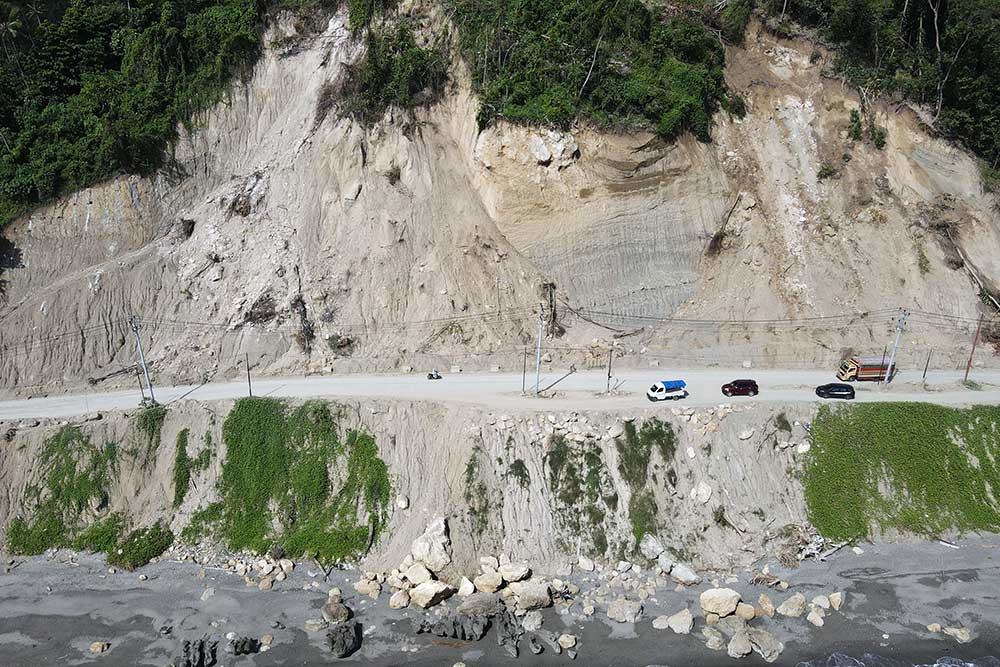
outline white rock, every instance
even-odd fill
[[[398,590],[389,598],[389,607],[392,609],[402,609],[408,607],[410,602],[410,596],[407,590]]]
[[[669,626],[669,616],[662,615],[655,618],[652,622],[652,628],[659,630],[666,630]]]
[[[282,571],[286,576],[291,574],[294,570],[294,562],[289,559],[280,559],[278,564]]]
[[[775,608],[770,598],[765,593],[760,593],[758,600],[758,605],[760,609],[761,615],[766,616],[772,619],[775,613]]]
[[[831,606],[831,600],[827,596],[823,595],[818,595],[811,600],[811,602],[814,606],[819,607],[824,609],[829,609]]]
[[[941,624],[937,623],[931,623],[926,626],[928,631],[934,633],[939,633],[943,630]]]
[[[796,453],[800,454],[804,454],[810,451],[811,447],[810,443],[806,442],[802,442],[804,443],[799,443],[796,447]]]
[[[748,429],[740,432],[738,437],[742,441],[748,440],[753,437],[754,433],[754,429]]]
[[[522,625],[525,630],[529,632],[534,632],[541,628],[543,621],[543,617],[541,612],[536,610],[531,610],[526,613],[522,619]]]
[[[539,165],[546,165],[550,163],[552,159],[552,154],[545,142],[539,135],[532,135],[529,140],[529,149],[532,156]]]
[[[215,590],[214,587],[207,587],[203,592],[200,597],[201,601],[205,602],[215,594]]]
[[[670,574],[671,579],[680,584],[687,586],[696,585],[701,582],[702,578],[687,565],[683,563],[675,563],[671,569]]]
[[[783,602],[776,610],[778,614],[790,617],[800,617],[805,613],[806,605],[806,597],[800,593],[795,593]]]
[[[701,593],[700,598],[701,608],[707,613],[715,613],[722,617],[727,616],[734,613],[740,601],[741,597],[739,593],[729,588],[712,588]]]
[[[484,556],[479,558],[480,568],[483,573],[490,573],[498,571],[499,565],[498,559],[493,556]]]
[[[693,627],[693,617],[688,609],[684,609],[670,616],[667,620],[668,627],[674,632],[678,634],[689,634]]]
[[[414,560],[421,562],[431,571],[436,573],[441,571],[451,562],[450,545],[446,520],[442,517],[436,517],[428,526],[424,533],[411,543],[411,554]]]
[[[517,597],[517,606],[522,609],[527,610],[537,609],[551,606],[552,602],[550,588],[548,583],[534,580],[513,582],[508,585],[510,589]]]
[[[843,603],[844,595],[842,592],[834,592],[829,595],[829,599],[830,605],[835,611],[839,611],[841,608]]]
[[[616,569],[619,573],[623,573],[627,572],[632,569],[632,563],[623,560],[618,562]]]
[[[807,621],[817,627],[822,627],[824,624],[824,613],[822,608],[814,606],[807,616]]]
[[[418,585],[432,579],[433,578],[431,573],[423,564],[418,562],[410,566],[406,571],[402,573],[403,577],[414,585]]]
[[[674,565],[674,561],[672,556],[667,552],[665,551],[657,557],[657,565],[664,575],[669,575]]]
[[[411,604],[425,609],[435,605],[448,598],[454,593],[454,589],[439,581],[427,581],[415,587],[409,592]]]
[[[643,611],[643,605],[637,601],[631,601],[624,598],[619,598],[608,604],[607,614],[609,619],[621,623],[634,623],[641,618]]]
[[[594,571],[595,567],[594,562],[590,559],[581,555],[578,560],[578,567],[582,570],[588,572]]]
[[[457,593],[460,597],[466,597],[472,594],[476,591],[474,584],[467,577],[463,576],[460,583]]]
[[[702,480],[691,491],[690,497],[700,504],[704,504],[708,503],[712,496],[713,490],[706,482]]]
[[[499,572],[505,581],[512,582],[522,581],[530,576],[531,571],[527,564],[523,562],[513,562],[500,565]]]
[[[562,649],[567,650],[572,648],[576,646],[577,642],[577,637],[574,635],[564,633],[559,636],[557,642]]]
[[[859,547],[855,546],[851,548],[853,552],[854,553],[859,556],[864,554],[864,550]]]
[[[492,593],[498,590],[503,586],[504,582],[502,575],[498,572],[486,573],[474,578],[473,582],[476,589],[483,592]]]
[[[970,642],[972,639],[970,630],[964,627],[947,627],[942,631],[947,635],[953,637],[957,642],[962,644]]]
[[[408,509],[409,505],[409,498],[405,495],[398,495],[396,501],[396,505],[398,509],[403,510]]]
[[[639,544],[640,551],[648,560],[655,561],[664,551],[664,547],[660,540],[655,535],[649,534],[645,534]]]

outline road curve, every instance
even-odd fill
[[[448,374],[440,381],[429,381],[424,374],[394,375],[332,375],[260,379],[253,382],[253,395],[289,398],[354,398],[418,400],[472,404],[505,411],[586,410],[625,409],[651,406],[645,398],[645,389],[657,379],[683,379],[688,383],[689,399],[663,404],[702,406],[747,400],[784,403],[817,401],[813,388],[836,379],[827,371],[811,371],[719,369],[677,370],[627,370],[615,376],[614,383],[622,382],[616,395],[602,395],[608,382],[605,374],[599,371],[577,372],[557,385],[555,397],[539,398],[529,393],[535,377],[528,375],[529,396],[521,395],[522,375],[508,373]],[[917,374],[910,378],[902,371],[891,385],[883,387],[870,383],[857,383],[857,401],[921,401],[947,405],[1000,404],[1000,371],[976,371],[974,378],[982,388],[976,391],[961,385],[961,371],[931,371],[924,385]],[[0,401],[0,420],[66,418],[99,412],[135,408],[140,400],[137,390]],[[157,401],[164,403],[187,400],[213,401],[239,398],[248,395],[245,380],[221,383],[155,388]],[[743,376],[757,379],[762,393],[755,398],[725,398],[720,392],[721,384]],[[542,375],[542,388],[560,378],[558,374]]]

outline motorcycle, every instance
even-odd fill
[[[442,375],[435,370],[427,374],[427,379],[430,380],[438,380],[442,379]]]

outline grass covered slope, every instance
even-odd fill
[[[348,430],[342,439],[336,418],[328,403],[310,402],[293,409],[274,399],[246,398],[237,402],[222,425],[226,452],[219,488],[222,500],[197,512],[183,536],[191,542],[205,533],[215,533],[230,549],[263,551],[277,543],[292,557],[308,554],[328,563],[362,555],[378,537],[387,521],[390,490],[389,472],[369,434]]]
[[[932,535],[948,530],[971,531],[1000,531],[1000,406],[982,406],[960,409],[921,403],[873,403],[821,408],[812,426],[812,446],[805,470],[805,493],[810,519],[823,536],[834,539],[852,539],[867,536],[874,532],[895,530]]]

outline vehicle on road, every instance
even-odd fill
[[[432,370],[431,372],[427,374],[427,380],[438,380],[442,379],[442,375],[436,370]]]
[[[889,360],[881,356],[871,357],[852,356],[842,361],[835,376],[842,381],[881,381],[887,379],[891,381],[897,370],[895,362],[890,370]]]
[[[722,386],[722,392],[726,397],[735,396],[756,396],[759,392],[759,388],[757,382],[752,379],[736,379]]]
[[[816,395],[821,398],[836,398],[850,400],[855,399],[855,390],[851,385],[840,383],[829,383],[817,387],[815,391]]]
[[[669,400],[679,400],[690,396],[686,389],[686,382],[683,380],[667,380],[654,383],[646,392],[648,400],[653,402]]]

